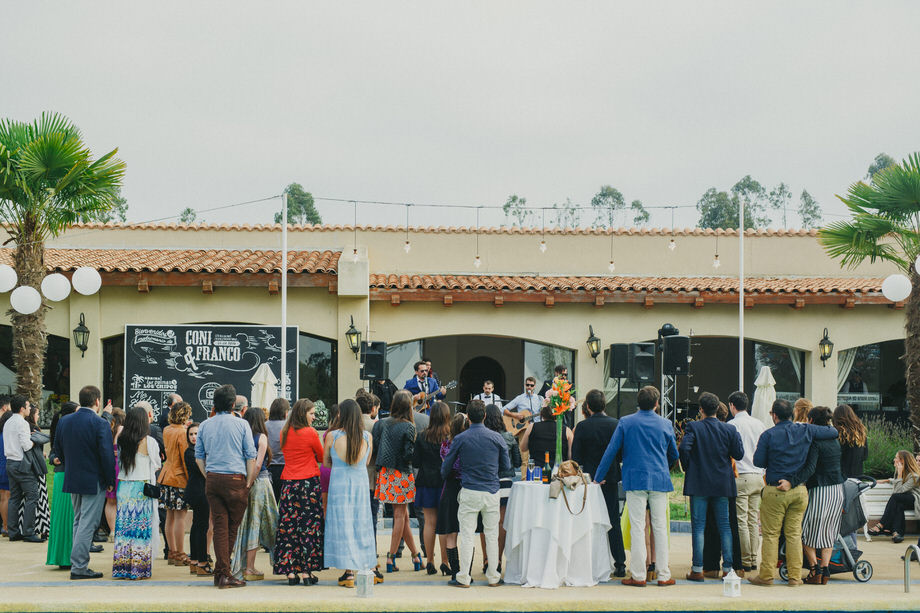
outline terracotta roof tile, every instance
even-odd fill
[[[703,292],[738,293],[738,280],[730,277],[663,277],[595,276],[505,276],[473,275],[419,275],[371,274],[369,287],[379,289],[428,290],[544,291],[614,291],[637,292]],[[882,279],[870,278],[838,278],[803,277],[799,278],[745,278],[745,291],[749,293],[766,294],[866,293],[877,293],[881,291]]]
[[[47,248],[45,252],[45,266],[50,271],[70,271],[80,266],[91,266],[102,272],[217,272],[221,273],[240,272],[280,272],[280,251],[224,250],[114,249],[69,249]],[[295,273],[336,273],[340,251],[288,251],[288,271]],[[0,264],[13,264],[13,249],[0,249]]]
[[[93,222],[72,225],[72,230],[118,229],[161,231],[211,231],[280,232],[281,224],[229,224],[197,223],[189,224],[165,223],[106,223]],[[607,235],[696,236],[737,236],[737,229],[674,228],[620,227],[616,228],[546,228],[545,233],[553,235]],[[544,232],[541,227],[512,227],[506,226],[490,227],[444,226],[410,226],[410,232],[436,234],[463,234],[538,235]],[[745,236],[784,236],[817,237],[817,229],[750,229],[745,232]],[[308,225],[289,225],[290,232],[350,232],[354,230],[354,225]],[[363,232],[405,232],[405,225],[358,225],[357,230]]]

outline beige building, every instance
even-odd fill
[[[364,339],[389,343],[390,377],[400,388],[418,357],[429,356],[442,382],[457,378],[460,386],[447,397],[462,402],[478,391],[484,378],[493,379],[498,393],[508,399],[520,393],[525,375],[546,379],[554,361],[568,365],[578,389],[606,388],[612,412],[616,412],[616,382],[605,375],[605,352],[594,362],[586,345],[590,325],[604,348],[612,344],[655,340],[659,327],[669,322],[692,337],[690,375],[677,379],[677,404],[692,406],[699,390],[726,395],[738,386],[738,234],[734,231],[631,229],[607,230],[581,229],[549,230],[510,228],[435,228],[308,226],[289,229],[288,322],[301,332],[301,394],[333,402],[352,395],[360,385],[359,363],[344,339],[352,318]],[[73,293],[66,301],[48,304],[47,325],[52,338],[44,383],[48,391],[75,393],[85,383],[103,384],[106,397],[121,398],[125,324],[235,323],[280,324],[280,226],[84,224],[47,243],[46,268],[69,275],[77,266],[94,266],[103,276],[103,288],[93,297]],[[903,410],[903,310],[880,295],[881,280],[896,270],[882,263],[845,271],[822,251],[813,231],[748,231],[744,241],[745,292],[745,389],[752,395],[754,376],[761,365],[772,366],[780,395],[805,395],[819,404],[835,405],[841,393],[863,394],[850,400],[866,411]],[[85,356],[69,341],[82,313],[92,334]],[[8,318],[0,332],[0,363],[12,371]],[[823,363],[818,346],[826,328],[835,350]],[[627,381],[620,411],[633,410]],[[11,250],[3,249],[0,258],[11,264]],[[716,253],[722,266],[712,267]]]

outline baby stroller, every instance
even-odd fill
[[[851,549],[847,544],[844,537],[859,530],[867,521],[859,499],[861,493],[876,486],[876,480],[868,476],[859,476],[858,481],[848,480],[843,484],[844,496],[844,504],[841,518],[840,529],[835,544],[835,549],[828,568],[830,575],[851,572],[857,582],[868,582],[873,574],[873,567],[869,561],[860,559],[863,552],[857,549]],[[785,559],[785,540],[780,544],[778,565],[780,577],[784,580],[788,580],[788,571]]]

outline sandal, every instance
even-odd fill
[[[264,573],[255,569],[244,569],[244,581],[255,581],[264,580]]]
[[[354,574],[350,571],[346,571],[342,576],[338,578],[338,585],[343,587],[350,588],[355,588],[355,578]]]
[[[891,534],[891,538],[892,542],[896,544],[904,541],[904,536],[902,535],[898,532],[894,532]]]
[[[213,569],[210,563],[206,562],[204,565],[200,564],[196,565],[195,569],[198,576],[213,576]]]
[[[872,537],[877,537],[882,535],[883,534],[883,530],[877,526],[867,531],[867,534]]]

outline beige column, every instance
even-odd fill
[[[337,378],[339,400],[353,397],[356,391],[364,382],[360,380],[360,361],[349,347],[345,335],[353,319],[355,328],[360,331],[362,341],[374,340],[369,323],[369,266],[366,249],[359,247],[358,262],[353,261],[351,251],[346,249],[339,261],[338,270],[338,306],[336,339],[338,343]]]
[[[817,406],[826,406],[833,409],[836,405],[837,393],[837,351],[833,352],[823,365],[820,359],[820,353],[816,345],[815,350],[806,352],[805,361],[805,379],[806,385],[805,390],[806,396]],[[821,338],[821,334],[816,333],[814,337],[816,341]]]

